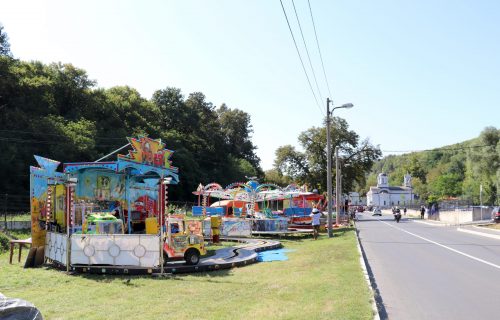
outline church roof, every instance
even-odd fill
[[[400,186],[378,187],[372,187],[374,186],[370,187],[370,191],[379,191],[383,190],[396,191],[407,191],[413,188],[408,187]]]

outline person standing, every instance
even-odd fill
[[[420,211],[421,215],[421,219],[425,219],[424,218],[425,211],[426,211],[424,206],[422,204]]]
[[[317,240],[319,234],[320,224],[320,219],[321,215],[320,211],[316,208],[313,208],[312,211],[313,212],[309,215],[312,217],[313,235],[314,239]]]
[[[406,206],[405,208],[404,206],[403,211],[405,216],[406,216],[407,210]]]

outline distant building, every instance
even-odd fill
[[[388,176],[384,173],[379,173],[377,180],[377,187],[372,186],[367,193],[367,204],[380,207],[403,206],[407,206],[414,202],[415,198],[416,198],[411,185],[411,176],[407,173],[404,177],[403,186],[389,186],[388,181]]]
[[[348,196],[350,205],[366,205],[366,200],[365,198],[360,196],[358,192],[349,192]]]

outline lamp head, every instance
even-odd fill
[[[347,103],[342,105],[338,108],[352,108],[353,106],[353,104],[351,103]]]

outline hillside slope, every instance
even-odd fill
[[[367,178],[367,185],[361,192],[367,192],[370,186],[376,185],[377,174],[381,172],[388,174],[391,185],[402,185],[403,176],[407,171],[412,175],[415,192],[419,194],[423,201],[430,201],[452,197],[463,199],[470,203],[479,204],[480,184],[483,188],[483,204],[499,204],[498,194],[500,179],[500,129],[493,127],[486,127],[482,132],[479,137],[455,144],[434,149],[400,155],[390,155],[376,162]]]

